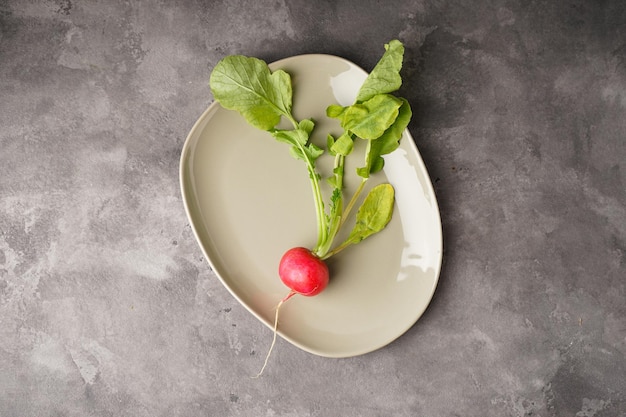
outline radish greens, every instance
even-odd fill
[[[354,206],[360,201],[360,197],[370,176],[384,168],[383,156],[395,150],[411,118],[412,113],[408,101],[393,94],[400,88],[402,81],[400,75],[405,48],[399,40],[393,40],[386,45],[384,54],[362,85],[353,104],[346,106],[330,103],[326,112],[328,117],[338,120],[343,132],[336,137],[327,135],[326,150],[314,144],[310,139],[315,125],[312,119],[297,120],[292,113],[292,87],[290,74],[282,70],[271,71],[265,62],[256,58],[234,55],[223,58],[215,67],[211,75],[209,84],[215,99],[225,108],[239,112],[249,124],[270,134],[277,140],[290,146],[291,155],[305,163],[311,185],[317,221],[318,236],[316,245],[311,252],[320,259],[325,259],[385,228],[391,218],[394,204],[394,188],[389,184],[381,184],[371,189],[356,213],[356,223],[346,239],[334,246],[334,240]],[[359,186],[348,202],[344,205],[344,179],[346,158],[352,157],[355,140],[366,140],[363,165],[356,169],[356,173],[361,179]],[[330,201],[324,202],[322,177],[315,162],[326,152],[334,158],[333,170],[327,181],[331,188]],[[277,127],[284,118],[292,125],[287,129]]]

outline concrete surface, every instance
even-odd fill
[[[621,1],[409,0],[400,2],[354,1],[151,1],[3,0],[0,9],[0,416],[346,416],[626,416],[626,4]],[[259,368],[272,334],[241,307],[213,276],[190,231],[179,192],[178,169],[180,150],[190,128],[212,99],[206,84],[212,67],[222,56],[241,52],[271,61],[299,53],[328,53],[343,56],[368,69],[375,63],[385,42],[397,37],[407,45],[403,92],[416,110],[411,129],[436,187],[444,225],[445,259],[439,287],[426,314],[409,332],[387,347],[362,357],[334,360],[312,356],[280,340],[264,377],[250,379]]]

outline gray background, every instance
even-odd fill
[[[626,416],[626,7],[624,1],[316,1],[9,1],[0,4],[0,416],[558,416]],[[431,175],[441,208],[445,243],[443,272],[434,298],[424,317],[395,343],[365,356],[335,360],[312,356],[280,340],[263,378],[250,379],[259,368],[272,334],[236,302],[213,275],[189,228],[178,188],[179,153],[189,129],[213,99],[206,84],[214,64],[226,54],[249,54],[270,61],[300,53],[327,53],[342,56],[370,70],[381,54],[383,43],[399,37],[407,45],[402,93],[416,110],[410,128]]]

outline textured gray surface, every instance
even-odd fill
[[[623,1],[337,1],[333,2],[285,1],[4,1],[0,8],[0,416],[560,416],[626,416],[626,8]],[[271,60],[302,53],[328,53],[346,57],[369,70],[379,57],[383,43],[397,36],[407,47],[403,91],[417,112],[410,127],[434,182],[444,224],[445,258],[440,284],[426,315],[407,333],[387,347],[363,356],[338,361],[312,356],[280,340],[265,376],[256,380],[249,377],[258,370],[272,334],[237,303],[212,274],[187,224],[178,184],[179,154],[187,132],[212,99],[206,84],[213,65],[226,54],[242,53]]]

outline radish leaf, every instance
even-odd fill
[[[330,147],[330,151],[333,155],[338,154],[345,156],[349,155],[353,148],[353,138],[345,131]]]
[[[353,133],[357,136],[364,139],[375,139],[381,136],[389,126],[391,126],[397,117],[399,109],[402,104],[401,100],[389,94],[379,94],[360,104],[355,104],[349,107],[342,114],[342,118],[341,123],[343,128]]]
[[[399,73],[403,62],[404,47],[400,41],[393,40],[384,46],[386,50],[382,57],[366,79],[359,92],[355,102],[359,103],[363,102],[378,94],[390,93],[399,89],[402,83],[401,77]]]
[[[409,104],[406,100],[401,98],[402,104],[399,110],[398,116],[394,122],[379,138],[370,141],[369,147],[365,157],[366,165],[361,168],[357,168],[357,173],[364,178],[368,178],[370,174],[380,171],[384,165],[384,161],[381,155],[389,154],[398,148],[400,140],[404,131],[407,127],[412,116],[412,112]]]
[[[394,187],[387,183],[383,183],[376,186],[369,192],[356,214],[356,224],[345,241],[327,254],[324,258],[324,260],[346,248],[347,246],[358,243],[370,236],[383,230],[392,218],[394,203]]]
[[[356,218],[356,223],[348,238],[353,244],[361,241],[367,237],[384,229],[391,218],[394,204],[394,187],[387,183],[383,183],[376,186],[369,192],[357,213]]]
[[[282,70],[271,72],[265,62],[256,58],[235,55],[223,58],[215,67],[211,74],[209,83],[215,99],[225,108],[238,111],[252,125],[263,130],[269,130],[279,123],[282,115],[290,118],[292,103],[292,89],[290,75]]]
[[[331,103],[326,110],[326,116],[338,120],[343,132],[337,137],[327,134],[326,149],[334,159],[332,175],[326,178],[331,188],[329,204],[325,204],[316,163],[325,150],[310,141],[315,124],[311,119],[296,120],[292,113],[292,93],[291,76],[283,70],[271,71],[267,64],[258,58],[235,55],[224,57],[213,69],[209,82],[214,97],[224,108],[239,112],[250,125],[268,132],[278,141],[288,144],[290,153],[295,158],[305,162],[312,188],[318,227],[318,239],[312,253],[321,259],[325,259],[383,229],[391,219],[394,203],[394,188],[389,184],[382,184],[373,188],[364,200],[356,215],[356,224],[345,242],[332,249],[334,240],[353,208],[357,206],[370,174],[380,171],[385,164],[382,156],[395,150],[411,118],[411,111],[408,101],[391,94],[398,90],[402,82],[399,72],[402,66],[404,47],[400,41],[394,40],[385,45],[385,53],[361,86],[353,105],[345,106]],[[356,137],[367,141],[364,156],[364,165],[356,170],[362,180],[344,207],[343,185],[346,159],[353,151]],[[292,124],[291,129],[277,127],[284,118]]]

